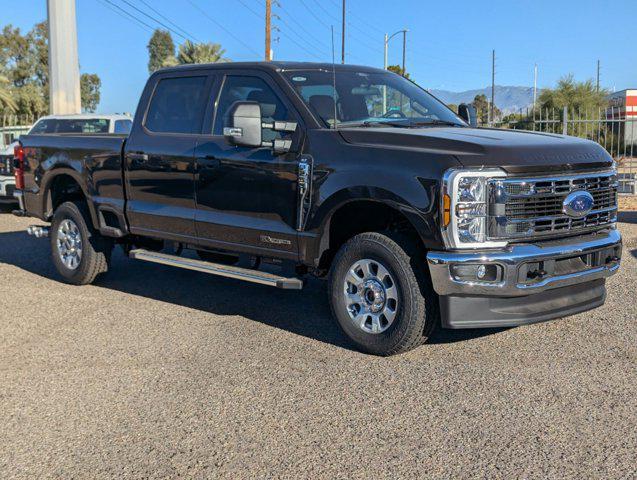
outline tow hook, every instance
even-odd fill
[[[45,238],[49,236],[49,227],[39,226],[29,226],[27,229],[27,233],[32,236],[34,236],[37,238]]]

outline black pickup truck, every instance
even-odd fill
[[[289,289],[302,289],[309,274],[328,279],[329,300],[336,319],[350,339],[363,351],[387,356],[422,344],[436,326],[459,328],[515,326],[569,315],[603,305],[606,296],[605,279],[620,268],[621,238],[617,228],[617,177],[611,157],[595,142],[552,134],[472,127],[470,108],[462,108],[460,117],[414,83],[398,75],[379,69],[344,65],[271,62],[185,66],[161,70],[151,76],[143,92],[130,135],[26,135],[16,149],[17,215],[36,217],[51,223],[51,227],[30,226],[29,233],[49,237],[53,261],[64,281],[85,285],[107,270],[113,247],[118,244],[133,258]]]

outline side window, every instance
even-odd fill
[[[262,122],[283,121],[294,121],[293,117],[284,104],[269,85],[262,78],[247,76],[228,76],[224,83],[217,106],[213,132],[214,135],[223,135],[223,128],[230,125],[231,106],[238,101],[257,101],[261,107]],[[263,141],[269,141],[291,135],[284,132],[275,132],[269,129],[263,129]]]
[[[114,133],[119,134],[129,134],[131,130],[132,125],[132,121],[130,120],[116,120],[114,124]]]
[[[156,87],[146,116],[145,125],[150,131],[161,133],[182,133],[187,134],[200,133],[204,113],[206,106],[205,97],[206,76],[198,76],[194,77],[188,77],[166,78],[161,80]]]
[[[29,133],[34,134],[51,133],[51,122],[48,120],[40,120],[33,126]]]

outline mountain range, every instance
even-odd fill
[[[495,103],[498,108],[505,113],[517,112],[521,109],[524,109],[533,104],[533,88],[521,86],[504,86],[496,85],[495,90]],[[490,101],[491,97],[491,87],[486,87],[481,89],[477,89],[460,92],[454,92],[446,90],[434,89],[428,91],[446,104],[453,104],[468,103],[472,102],[476,95],[484,94]]]

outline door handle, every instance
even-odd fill
[[[131,163],[138,164],[143,162],[147,162],[149,158],[148,154],[142,153],[128,153],[127,155]]]
[[[202,168],[215,168],[220,167],[221,163],[219,159],[212,155],[205,155],[205,156],[197,158],[197,162],[201,167]]]

